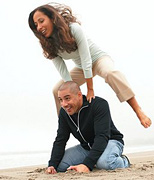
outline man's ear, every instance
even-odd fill
[[[82,92],[80,90],[78,93],[79,98],[80,97],[82,97]]]

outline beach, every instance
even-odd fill
[[[29,27],[28,22],[28,15],[34,8],[50,2],[47,0],[29,0],[25,1],[17,0],[14,1],[10,0],[5,1],[1,1],[1,20],[2,28],[1,28],[0,79],[0,180],[85,180],[89,179],[102,180],[136,180],[140,179],[145,180],[154,180],[154,121],[150,128],[143,128],[135,113],[129,106],[127,102],[120,103],[118,98],[112,89],[104,79],[98,76],[93,77],[93,83],[95,96],[99,96],[108,101],[113,122],[117,128],[124,136],[124,152],[129,158],[132,164],[130,168],[126,169],[119,169],[111,171],[99,170],[95,169],[88,174],[81,173],[77,173],[73,171],[51,175],[46,174],[45,171],[57,133],[58,123],[58,119],[55,102],[52,90],[57,82],[61,79],[61,75],[54,66],[52,61],[45,58],[40,44]],[[153,19],[154,15],[153,6],[153,1],[142,1],[138,0],[134,1],[115,1],[113,0],[109,1],[103,0],[99,1],[63,0],[55,0],[70,6],[73,14],[77,16],[88,38],[95,42],[100,49],[111,57],[115,65],[115,71],[119,71],[123,73],[131,87],[140,106],[147,116],[153,121],[154,117],[154,108],[153,104],[154,96],[154,86],[153,79],[154,75],[153,66],[154,52],[153,54],[154,34],[154,30]],[[71,135],[66,147],[71,147],[80,143]],[[71,71],[75,65],[71,59],[65,61],[68,71]],[[87,87],[86,83],[81,86],[81,90],[83,94],[87,95]]]
[[[10,179],[11,180],[50,180],[48,179],[57,180],[70,180],[74,179],[79,180],[87,180],[91,179],[91,180],[95,178],[95,180],[141,180],[139,179],[153,180],[154,178],[154,151],[147,151],[145,152],[131,153],[127,155],[130,160],[131,164],[130,168],[122,169],[118,169],[110,171],[94,169],[92,172],[88,173],[78,173],[74,171],[70,171],[63,173],[58,173],[53,175],[49,174],[51,175],[45,173],[46,167],[45,165],[41,165],[28,167],[23,167],[6,169],[0,170],[0,179],[6,180]]]

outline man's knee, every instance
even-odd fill
[[[100,157],[102,158],[98,158],[100,159],[97,161],[96,167],[99,169],[103,169],[107,170],[111,169],[110,165],[111,167],[111,162],[110,157],[106,158]]]
[[[97,162],[96,167],[99,169],[111,170],[116,169],[116,157],[112,155],[106,158],[100,158]]]

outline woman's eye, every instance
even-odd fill
[[[45,21],[42,19],[40,19],[40,23],[43,23]]]

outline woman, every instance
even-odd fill
[[[95,98],[93,86],[93,78],[96,74],[104,78],[106,83],[108,83],[114,91],[121,102],[126,101],[132,108],[136,114],[142,125],[146,128],[151,125],[151,121],[144,113],[137,102],[134,94],[130,87],[130,86],[122,73],[114,70],[114,65],[112,59],[95,44],[91,40],[87,38],[80,24],[77,20],[75,16],[73,16],[70,7],[61,4],[55,3],[53,4],[47,4],[39,7],[35,9],[30,13],[29,18],[29,25],[31,29],[39,40],[42,47],[43,51],[45,57],[52,60],[53,63],[59,72],[62,78],[62,80],[54,87],[53,92],[57,108],[57,113],[59,113],[60,106],[57,92],[59,87],[64,81],[68,81],[72,80],[79,84],[80,86],[86,82],[87,86],[87,99],[90,103],[93,98]],[[76,67],[69,72],[68,71],[64,60],[69,60],[70,59],[74,60]]]

